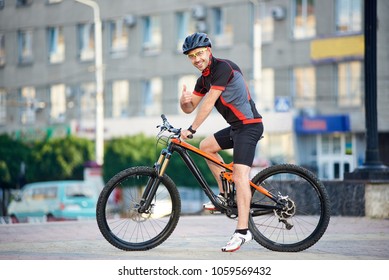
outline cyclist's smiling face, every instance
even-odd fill
[[[201,47],[203,48],[198,48],[193,50],[188,53],[188,57],[194,66],[201,71],[202,71],[209,65],[210,57],[210,49],[205,47]]]

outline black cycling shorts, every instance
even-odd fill
[[[257,142],[259,141],[262,136],[264,128],[262,123],[256,123],[254,124],[247,124],[237,128],[228,127],[217,132],[214,135],[215,138],[220,147],[224,150],[233,148],[233,162],[236,164],[241,164],[246,165],[251,167],[254,159]]]

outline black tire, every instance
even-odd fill
[[[154,169],[149,167],[134,167],[122,171],[109,180],[99,196],[96,209],[96,218],[100,231],[107,241],[117,248],[128,251],[134,251],[149,250],[163,243],[171,234],[174,230],[179,220],[181,209],[181,202],[179,193],[173,181],[166,175],[164,175],[159,185],[148,214],[142,214],[137,211],[145,185],[150,178],[156,178],[156,173]]]
[[[265,169],[258,173],[252,180],[254,184],[263,186],[274,195],[281,195],[287,198],[290,207],[287,211],[275,210],[262,211],[256,210],[256,207],[252,207],[249,222],[249,227],[253,234],[255,240],[264,247],[270,250],[284,252],[297,252],[305,250],[315,244],[322,236],[326,230],[330,219],[330,203],[328,194],[324,186],[313,173],[299,166],[288,164],[280,164]],[[252,202],[252,206],[257,203],[271,205],[275,205],[275,202],[262,194],[258,191],[252,188],[253,193]]]
[[[50,213],[49,213],[47,214],[46,215],[46,221],[49,222],[53,222],[58,220],[54,217],[54,215]]]

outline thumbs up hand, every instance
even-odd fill
[[[181,105],[187,105],[191,104],[192,100],[192,93],[188,91],[187,90],[186,85],[183,85],[182,95],[181,96],[181,100],[180,98]]]

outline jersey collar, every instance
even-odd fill
[[[210,72],[211,74],[211,67],[213,68],[212,66],[215,64],[214,61],[215,60],[213,56],[212,55],[211,53],[211,57],[208,65],[202,72],[202,76],[206,77],[209,76]]]

